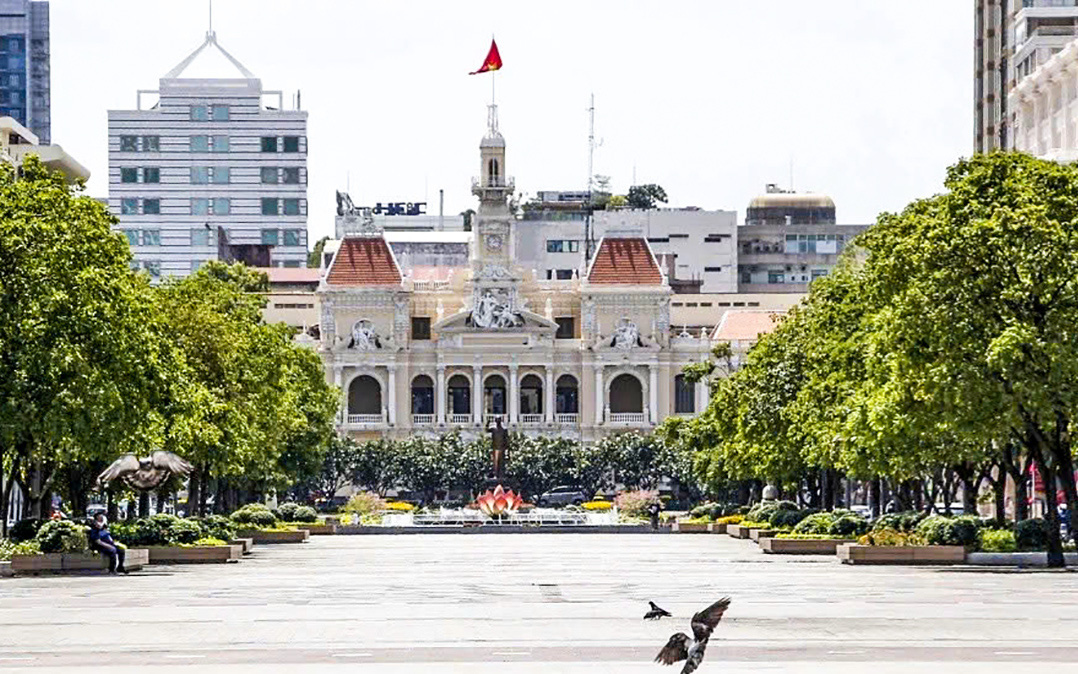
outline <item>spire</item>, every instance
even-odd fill
[[[497,105],[493,103],[488,106],[488,123],[487,138],[503,138],[498,128],[498,122]]]
[[[212,4],[211,2],[210,28],[207,32],[204,41],[199,47],[165,75],[163,79],[177,79],[207,47],[213,46],[242,74],[245,79],[257,79],[257,77],[252,73],[218,43],[215,32],[212,29]]]

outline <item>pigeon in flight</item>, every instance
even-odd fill
[[[153,452],[150,457],[139,458],[132,454],[124,454],[102,472],[98,479],[99,488],[116,479],[120,478],[130,487],[146,492],[157,487],[174,474],[182,476],[188,475],[194,469],[188,462],[171,452],[159,450]]]
[[[645,615],[643,619],[648,620],[660,619],[663,617],[670,617],[671,615],[669,612],[661,608],[651,601],[649,601],[650,609]]]
[[[692,638],[681,632],[673,634],[654,660],[667,666],[683,660],[687,661],[680,674],[690,674],[695,671],[703,660],[708,641],[714,629],[719,622],[730,603],[730,597],[721,599],[702,611],[695,614],[691,621],[693,634]]]

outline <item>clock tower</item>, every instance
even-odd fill
[[[480,202],[473,226],[474,236],[472,255],[473,327],[503,329],[515,327],[520,323],[520,311],[524,308],[518,295],[523,276],[514,259],[513,228],[515,218],[508,203],[515,188],[514,180],[506,175],[505,140],[498,128],[497,106],[493,104],[488,107],[488,129],[480,144],[481,165],[479,177],[473,178],[472,191]]]

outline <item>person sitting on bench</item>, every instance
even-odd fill
[[[126,574],[128,573],[124,565],[125,551],[123,546],[113,540],[108,529],[108,521],[104,514],[98,514],[94,518],[89,534],[90,548],[109,558],[109,574],[121,573]]]

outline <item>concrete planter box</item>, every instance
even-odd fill
[[[712,523],[708,525],[708,532],[715,534],[727,534],[727,523]]]
[[[331,524],[306,524],[296,525],[300,529],[304,529],[310,532],[310,535],[333,535],[337,533],[337,523]]]
[[[740,525],[734,524],[726,526],[726,533],[733,538],[742,539],[748,539],[750,535],[751,530]]]
[[[885,564],[908,565],[936,564],[941,565],[965,563],[965,549],[961,546],[915,546],[903,547],[881,546],[869,546],[846,543],[838,546],[836,552],[841,562],[848,564]]]
[[[987,552],[967,553],[966,563],[970,565],[983,566],[1039,567],[1047,567],[1047,552],[1015,552],[1009,553]],[[1065,564],[1069,567],[1078,565],[1078,553],[1064,553]]]
[[[672,531],[680,533],[708,533],[710,524],[704,523],[681,523],[675,521],[672,526]]]
[[[71,571],[108,571],[108,557],[94,553],[51,553],[35,555],[13,555],[11,562],[11,570],[13,574],[32,573],[61,573]],[[149,563],[149,552],[146,548],[126,549],[125,568],[132,571],[138,570]]]
[[[235,538],[229,541],[230,545],[240,545],[242,549],[242,554],[245,555],[251,554],[254,544],[254,540],[251,538]]]
[[[311,533],[305,529],[301,529],[294,531],[266,531],[255,529],[250,530],[243,530],[237,531],[237,537],[248,538],[252,538],[255,544],[273,544],[296,543],[303,543],[308,541]]]
[[[765,554],[817,555],[836,555],[837,546],[854,542],[849,539],[784,539],[769,537],[759,540],[760,548]]]
[[[222,546],[200,546],[190,547],[168,546],[153,546],[148,548],[149,554],[149,560],[151,564],[185,564],[238,562],[242,555],[243,545],[224,545]]]
[[[11,567],[11,561],[5,561],[0,563],[0,578],[7,577],[12,577],[14,573]]]
[[[765,540],[774,536],[779,532],[769,529],[751,529],[749,532],[749,538],[754,541],[759,543],[761,540]]]

